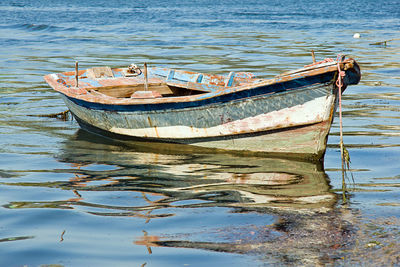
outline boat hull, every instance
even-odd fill
[[[202,152],[209,153],[217,152],[219,150],[237,152],[237,153],[266,154],[271,157],[300,158],[306,160],[318,160],[324,157],[326,147],[326,143],[330,128],[330,122],[323,122],[305,126],[288,128],[251,134],[243,134],[234,136],[214,138],[210,138],[201,140],[177,140],[173,141],[148,138],[143,138],[118,134],[98,128],[86,122],[75,116],[75,117],[81,128],[89,132],[114,139],[139,141],[146,142],[155,142],[161,145],[170,143],[193,146],[197,146]],[[184,149],[187,147],[180,147]]]
[[[336,96],[332,84],[321,84],[277,94],[263,95],[256,98],[246,98],[240,101],[230,101],[216,105],[207,105],[200,107],[146,111],[110,111],[99,108],[93,108],[83,105],[64,95],[64,101],[82,128],[95,133],[115,138],[142,140],[156,142],[162,142],[177,143],[217,149],[240,151],[249,151],[257,153],[282,154],[288,156],[314,158],[321,158],[325,151],[327,138],[335,109]]]

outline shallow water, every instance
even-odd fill
[[[241,266],[250,264],[256,266],[285,265],[363,265],[399,264],[399,246],[400,124],[400,1],[265,1],[229,2],[203,0],[190,2],[158,1],[133,2],[117,1],[35,1],[24,0],[0,2],[0,266],[37,266],[51,264],[66,266]],[[79,60],[81,68],[107,65],[112,67],[126,66],[133,62],[213,73],[226,73],[230,71],[249,71],[260,77],[269,77],[310,63],[313,48],[318,60],[342,53],[357,59],[361,66],[363,78],[359,85],[348,88],[344,94],[344,142],[351,155],[351,172],[347,172],[347,204],[343,205],[342,182],[337,119],[332,127],[324,164],[222,153],[200,153],[196,149],[112,141],[81,131],[76,122],[36,116],[64,111],[65,106],[58,94],[50,89],[41,77],[45,74],[73,69],[75,60]],[[383,44],[372,44],[385,40],[393,40]],[[352,38],[357,31],[362,38]]]

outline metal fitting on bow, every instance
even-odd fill
[[[135,64],[132,64],[128,67],[127,72],[136,76],[142,74],[142,72],[140,68]]]

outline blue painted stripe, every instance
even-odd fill
[[[272,94],[299,89],[304,89],[304,87],[333,81],[334,76],[334,72],[310,77],[302,78],[285,82],[277,83],[265,86],[255,88],[243,91],[229,93],[222,95],[212,97],[213,93],[207,94],[208,98],[204,99],[199,99],[195,101],[187,102],[162,103],[150,104],[138,104],[122,105],[104,104],[86,101],[75,98],[67,97],[76,104],[90,109],[122,112],[151,111],[160,111],[170,109],[179,109],[199,107],[215,104],[224,103],[232,101],[239,101],[241,100],[268,94]]]
[[[123,72],[117,71],[112,70],[113,72],[114,77],[116,78],[120,78],[125,77],[122,73]]]
[[[104,86],[100,83],[99,82],[99,81],[95,79],[85,78],[81,78],[83,79],[79,79],[79,82],[90,84],[90,86],[95,87],[101,87]]]
[[[227,80],[226,86],[228,87],[232,86],[234,80],[234,76],[235,76],[234,72],[230,72],[228,76],[228,82]]]
[[[203,78],[203,74],[198,74],[196,79],[196,83],[201,83]]]
[[[170,68],[168,75],[166,79],[167,81],[171,81],[174,77],[175,73],[175,70],[171,69]]]
[[[167,70],[159,68],[149,68],[148,71],[149,71],[149,75],[155,75],[165,77],[167,77],[169,70],[169,69]]]

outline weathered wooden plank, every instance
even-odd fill
[[[90,69],[87,70],[87,74],[88,78],[94,79],[103,78],[114,78],[114,75],[111,68],[106,66],[104,67],[94,67]]]
[[[128,98],[134,93],[138,91],[144,91],[145,89],[144,85],[142,84],[138,84],[134,85],[119,86],[111,87],[99,87],[96,91],[109,96],[117,98]],[[150,83],[147,90],[157,92],[162,95],[169,95],[173,94],[173,92],[169,86],[165,83]]]

